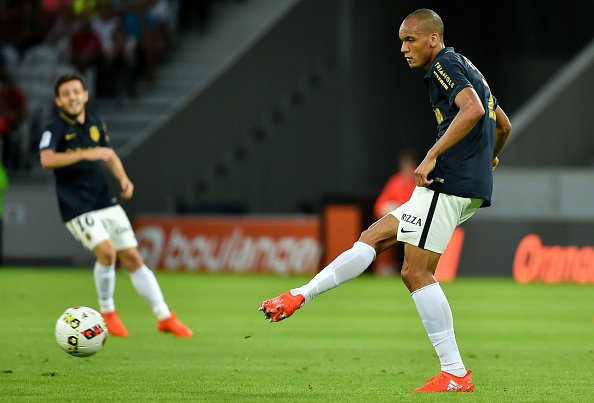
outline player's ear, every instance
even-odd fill
[[[432,33],[430,37],[430,43],[431,47],[437,47],[440,41],[439,34],[436,33]]]

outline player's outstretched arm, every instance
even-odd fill
[[[40,152],[40,163],[43,169],[54,169],[72,165],[85,160],[106,160],[112,157],[113,151],[112,149],[101,147],[91,149],[72,152],[57,152],[51,149],[45,149]]]
[[[105,162],[110,171],[118,181],[121,189],[121,196],[126,199],[130,199],[132,197],[134,189],[134,185],[129,178],[126,173],[120,158],[114,151],[113,156]]]

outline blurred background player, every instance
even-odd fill
[[[504,146],[511,130],[511,123],[493,95],[483,75],[467,58],[444,44],[444,26],[440,17],[430,9],[418,9],[405,18],[400,27],[401,50],[410,68],[423,68],[426,72],[424,79],[438,126],[436,141],[415,171],[416,188],[408,201],[370,226],[350,249],[340,255],[305,285],[262,303],[259,308],[274,323],[290,316],[304,304],[318,295],[358,276],[375,260],[376,256],[397,242],[405,243],[404,263],[401,272],[403,281],[410,292],[429,338],[441,363],[441,372],[428,380],[414,392],[474,392],[474,383],[462,360],[455,337],[452,312],[448,301],[434,275],[439,259],[456,227],[474,215],[480,207],[490,207],[493,184],[492,172],[499,163],[498,155]]]
[[[398,171],[392,175],[386,183],[374,204],[374,214],[375,220],[378,220],[409,200],[416,186],[414,176],[415,170],[420,161],[417,154],[411,150],[405,150],[400,155],[398,162]],[[374,263],[374,272],[379,275],[391,275],[400,271],[403,262],[404,250],[404,246],[401,242],[394,247],[388,249],[378,256]]]
[[[178,320],[166,303],[154,273],[145,265],[137,247],[137,241],[127,215],[110,193],[105,175],[105,166],[116,179],[121,189],[121,196],[125,199],[132,198],[134,187],[127,175],[120,159],[110,145],[105,125],[99,117],[86,112],[85,108],[89,95],[82,76],[75,74],[67,74],[58,78],[55,87],[55,103],[60,109],[59,115],[50,122],[42,135],[40,143],[40,158],[42,167],[54,170],[59,207],[62,218],[71,234],[95,255],[94,278],[99,300],[99,307],[111,334],[122,337],[128,336],[128,332],[118,316],[114,301],[116,259],[129,271],[132,283],[137,292],[148,301],[158,321],[158,331],[172,333],[179,337],[192,337],[192,331]]]

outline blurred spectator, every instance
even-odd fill
[[[126,34],[120,18],[115,12],[112,6],[108,4],[101,4],[97,6],[97,15],[92,17],[91,24],[93,30],[99,39],[101,46],[101,58],[97,72],[97,86],[98,96],[111,97],[122,95],[119,88],[127,88],[129,95],[135,95],[135,84],[136,42],[134,38]]]
[[[12,44],[22,56],[29,48],[42,41],[45,34],[46,27],[42,12],[36,1],[12,1],[8,0],[9,8],[7,15],[3,19],[2,24],[7,24],[9,28],[7,42]]]
[[[414,172],[419,163],[419,159],[414,152],[406,150],[400,155],[398,164],[399,168],[397,172],[391,176],[385,185],[375,203],[374,208],[374,214],[377,220],[392,211],[407,201],[410,197],[415,188]]]
[[[75,15],[80,16],[92,16],[96,14],[96,7],[107,2],[106,0],[73,0],[72,3],[73,10]]]
[[[146,64],[146,69],[145,73],[147,81],[153,81],[155,73],[155,66],[158,60],[164,56],[170,46],[171,35],[170,34],[171,20],[172,16],[169,1],[165,0],[143,0],[145,9],[144,22],[144,39],[142,43],[142,47]]]
[[[51,21],[48,32],[45,37],[45,42],[50,45],[56,48],[59,53],[61,59],[65,61],[70,61],[73,56],[72,48],[72,38],[82,27],[83,23],[82,19],[75,18],[71,4],[65,4],[60,7],[54,8],[47,11]],[[68,0],[63,3],[72,3]]]
[[[89,68],[97,66],[101,59],[102,54],[101,43],[99,37],[92,28],[90,21],[88,17],[84,17],[80,20],[80,24],[71,36],[70,41],[71,62],[80,72],[85,73]]]
[[[394,210],[407,201],[408,201],[416,186],[414,178],[414,173],[420,161],[416,153],[410,150],[406,150],[401,153],[399,160],[399,168],[397,172],[391,176],[383,188],[374,205],[374,215],[376,220]],[[388,275],[399,271],[402,265],[403,254],[403,243],[398,243],[395,247],[378,256],[374,264],[375,273],[382,275]]]
[[[44,12],[50,14],[57,13],[66,8],[72,8],[73,4],[73,0],[41,0],[41,7]]]
[[[120,9],[122,17],[122,23],[129,42],[136,44],[138,49],[137,72],[149,83],[154,82],[156,65],[167,56],[168,51],[172,46],[173,29],[175,25],[170,0],[129,0],[121,2]]]
[[[2,162],[5,167],[13,169],[18,169],[21,164],[20,140],[17,129],[24,119],[26,115],[26,104],[24,95],[13,83],[11,78],[5,69],[0,69],[0,138],[2,138]]]

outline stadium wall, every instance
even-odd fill
[[[592,142],[592,126],[587,108],[591,105],[591,93],[594,86],[594,76],[590,73],[594,67],[594,39],[564,67],[559,73],[552,77],[514,117],[512,136],[504,155],[507,165],[525,167],[541,166],[546,167],[594,165],[594,142]]]
[[[132,216],[142,212],[175,211],[181,201],[195,211],[206,204],[242,204],[239,208],[266,212],[293,211],[301,201],[326,189],[339,186],[341,164],[321,164],[330,153],[339,160],[346,146],[339,135],[340,107],[338,61],[338,1],[300,1],[279,23],[274,26],[237,62],[221,73],[217,80],[193,99],[169,121],[123,160],[136,185],[136,198],[126,205]],[[269,192],[275,192],[274,198],[266,197]]]

